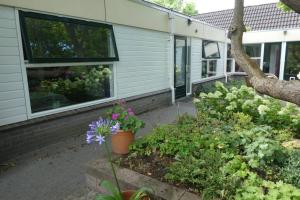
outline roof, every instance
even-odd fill
[[[278,8],[277,9],[276,3],[267,4],[252,6],[245,7],[244,22],[247,28],[249,27],[251,31],[264,30],[285,29],[296,28],[300,28],[300,15],[292,11],[290,12],[285,12]],[[224,29],[228,29],[231,23],[233,16],[233,9],[228,9],[230,10],[225,10],[207,13],[201,14],[194,16],[194,18],[219,27]]]

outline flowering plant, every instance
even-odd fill
[[[89,126],[89,130],[87,131],[86,138],[87,143],[90,144],[96,141],[99,145],[104,144],[105,144],[106,149],[111,166],[115,181],[117,186],[115,187],[111,182],[107,181],[106,180],[102,181],[101,186],[102,187],[106,189],[112,193],[111,195],[101,194],[97,195],[97,200],[105,200],[109,199],[116,200],[123,200],[122,194],[118,180],[116,174],[112,159],[112,157],[105,139],[111,134],[115,134],[119,129],[120,125],[117,121],[116,123],[110,120],[100,118],[99,120],[92,122]],[[140,200],[147,196],[146,193],[152,192],[149,189],[145,188],[141,188],[135,192],[131,197],[130,200]]]
[[[122,100],[116,104],[108,113],[108,117],[112,120],[114,124],[119,124],[120,130],[127,131],[132,131],[132,133],[136,133],[139,129],[144,127],[144,122],[137,117],[133,111],[131,107],[127,107],[125,102],[126,101]]]

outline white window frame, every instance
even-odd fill
[[[89,62],[67,63],[47,63],[29,64],[24,60],[24,56],[22,40],[20,24],[19,17],[19,10],[15,8],[16,27],[17,31],[18,43],[20,55],[20,60],[21,70],[23,81],[24,94],[26,103],[27,117],[29,119],[31,119],[59,113],[72,110],[86,107],[96,105],[103,103],[110,102],[118,99],[117,88],[117,80],[116,76],[117,72],[117,62],[112,61],[110,62]],[[112,68],[113,93],[112,93],[111,97],[92,101],[82,103],[63,107],[40,112],[32,113],[31,106],[29,91],[27,75],[27,68],[50,67],[54,67],[75,66],[79,66],[82,65],[110,65]]]

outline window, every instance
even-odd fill
[[[113,73],[113,61],[119,60],[115,41],[112,26],[110,25],[48,15],[20,11],[20,18],[24,55],[24,59],[27,60],[26,66],[31,112],[36,113],[57,109],[70,106],[92,102],[96,103],[100,100],[106,99],[114,96]]]
[[[202,47],[202,73],[201,77],[204,78],[220,75],[220,72],[223,70],[218,66],[218,62],[220,58],[220,55],[218,42],[212,41],[203,40]]]
[[[247,44],[243,46],[245,47],[244,48],[248,56],[260,66],[261,54],[261,44]]]
[[[112,86],[111,67],[107,65],[101,66],[76,66],[54,67],[27,68],[29,90],[31,105],[31,109],[33,113],[59,108],[76,104],[83,103],[100,99],[107,98],[112,96]]]
[[[216,58],[220,58],[220,56],[219,47],[217,42],[211,41],[203,40],[202,51],[202,57],[207,59]]]
[[[292,80],[297,79],[297,75],[300,71],[300,42],[289,42],[287,43],[286,56],[286,60],[284,72],[284,80]]]
[[[47,15],[20,11],[20,19],[22,31],[23,44],[26,56],[30,63],[77,62],[118,61],[118,55],[113,30],[111,25],[91,22]]]
[[[275,75],[278,77],[279,77],[280,67],[281,49],[281,43],[265,43],[264,51],[263,68],[263,72],[266,73],[270,73]]]
[[[228,44],[227,49],[227,55],[226,70],[228,72],[234,72],[234,60],[231,53],[231,44]]]

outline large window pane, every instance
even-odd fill
[[[203,78],[207,78],[208,76],[207,72],[208,72],[207,66],[208,68],[207,61],[208,60],[203,60],[202,63],[202,70],[201,77]]]
[[[203,40],[202,55],[203,58],[220,58],[220,55],[218,43],[213,41],[209,41]]]
[[[208,63],[209,67],[208,68],[209,72],[208,70],[208,77],[216,76],[217,74],[217,60],[209,60]]]
[[[233,62],[234,64],[233,59],[227,59],[226,71],[229,72],[233,72]]]
[[[249,56],[250,57],[260,57],[261,55],[261,44],[248,44],[244,45],[244,47],[246,52]]]
[[[264,52],[263,69],[264,73],[270,73],[275,75],[278,77],[279,77],[280,67],[281,47],[281,43],[266,43],[264,48]]]
[[[20,12],[20,18],[22,30],[23,40],[25,48],[25,54],[31,63],[69,62],[108,61],[118,60],[118,58],[113,31],[112,26],[110,25],[59,17],[29,12]]]
[[[287,44],[287,48],[286,63],[284,73],[284,79],[287,80],[293,79],[297,79],[297,75],[300,71],[300,42],[288,42]]]
[[[70,67],[54,67],[32,68],[27,68],[28,79],[31,108],[33,113],[43,111],[49,110],[66,106],[107,98],[112,96],[112,92],[111,69],[107,66],[72,66]]]

